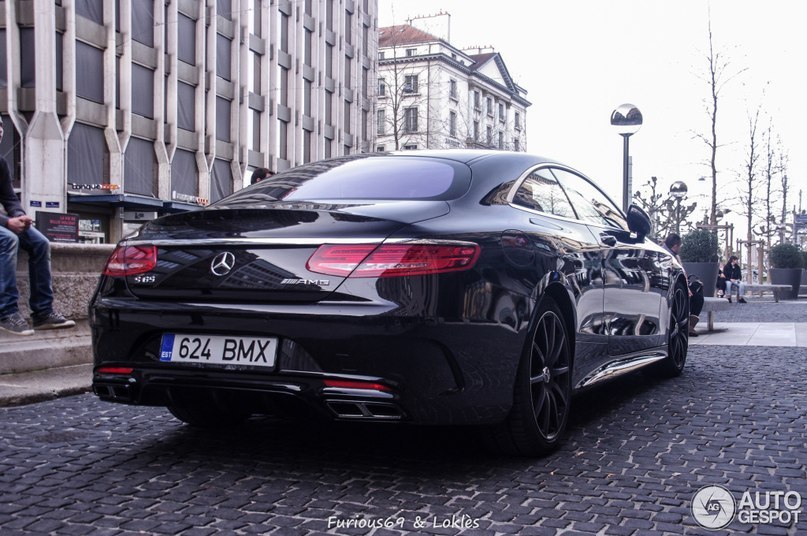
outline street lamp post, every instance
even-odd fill
[[[627,212],[630,198],[629,155],[629,139],[631,135],[638,131],[642,124],[643,120],[642,114],[636,106],[627,103],[619,106],[611,113],[611,124],[623,138],[623,201],[622,205],[623,211]]]
[[[680,234],[680,210],[682,199],[687,195],[688,189],[687,185],[682,181],[676,181],[671,185],[669,193],[676,200],[675,225],[676,234]]]

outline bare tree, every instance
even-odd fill
[[[697,207],[697,202],[678,205],[678,200],[671,195],[662,193],[658,189],[658,177],[652,176],[639,190],[635,192],[634,199],[650,216],[654,235],[659,239],[663,239],[677,229],[682,232],[690,229],[694,226],[688,221],[690,216],[694,213]]]
[[[753,228],[754,218],[756,214],[755,203],[758,197],[757,192],[758,163],[760,156],[759,151],[758,124],[760,112],[760,107],[752,116],[749,112],[748,121],[748,135],[745,161],[743,165],[742,187],[740,195],[741,205],[741,214],[746,215],[748,245],[747,266],[750,271],[751,264],[751,243],[753,239]]]
[[[703,141],[710,150],[709,164],[711,172],[711,202],[709,216],[709,223],[715,226],[717,222],[717,150],[720,146],[717,139],[717,130],[718,108],[720,94],[725,85],[736,76],[745,71],[744,69],[733,73],[729,71],[730,63],[721,53],[715,50],[711,24],[711,16],[709,13],[708,26],[709,49],[706,57],[708,68],[705,79],[710,91],[710,97],[704,100],[706,111],[710,120],[710,131],[708,135],[695,133],[696,137]]]
[[[776,231],[776,216],[773,211],[773,205],[777,191],[775,190],[774,181],[775,175],[779,172],[776,161],[777,151],[777,145],[773,139],[772,125],[769,123],[765,136],[764,185],[765,190],[764,195],[764,223],[760,230],[760,235],[764,237],[766,244],[766,250],[770,250],[772,243],[772,238]]]
[[[780,156],[780,162],[779,166],[781,183],[782,200],[781,211],[779,242],[781,243],[785,243],[785,236],[787,216],[787,203],[790,184],[789,185],[788,172],[788,156],[783,153]]]

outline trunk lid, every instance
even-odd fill
[[[294,302],[313,302],[329,298],[350,300],[350,296],[333,296],[346,277],[313,273],[306,268],[307,262],[321,244],[377,244],[406,225],[447,214],[449,205],[442,201],[405,201],[395,202],[325,205],[310,203],[280,204],[276,207],[256,209],[210,209],[165,217],[146,224],[135,236],[126,241],[130,244],[154,244],[157,248],[157,266],[150,272],[127,276],[127,286],[134,295],[143,299],[182,301],[265,303]]]

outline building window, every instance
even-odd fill
[[[153,118],[154,102],[154,71],[148,68],[132,63],[132,109],[133,113],[149,118]]]
[[[332,108],[333,94],[327,90],[325,93],[325,123],[328,125],[333,125],[332,116],[333,118]]]
[[[486,100],[486,111],[489,116],[493,116],[493,100],[491,97],[487,97]]]
[[[474,107],[477,111],[481,109],[481,97],[480,92],[475,90],[474,93]]]
[[[457,117],[456,112],[452,111],[449,114],[449,131],[451,137],[456,137]]]
[[[384,79],[379,77],[378,82],[378,97],[385,97],[386,95],[386,84]]]
[[[414,48],[407,48],[405,54],[406,52],[406,56],[409,57],[414,56],[416,52],[416,49]]]
[[[352,82],[352,62],[350,58],[346,56],[344,64],[345,65],[344,80],[344,86],[347,90],[353,87]]]
[[[516,137],[513,141],[514,150],[516,151],[520,151],[521,150],[520,145],[520,140],[517,138]]]
[[[501,130],[498,133],[498,149],[503,151],[504,147],[504,134]]]
[[[178,59],[188,64],[192,65],[196,65],[196,21],[180,13],[179,12],[177,23]]]
[[[415,144],[409,144],[403,146],[403,150],[417,150],[418,146]]]
[[[473,121],[473,140],[478,142],[479,138],[479,130],[480,124],[478,120]]]
[[[362,96],[366,99],[368,96],[368,79],[369,69],[362,67]]]
[[[279,129],[278,136],[279,140],[278,153],[278,158],[285,161],[288,157],[288,124],[284,121],[280,120],[279,123]]]
[[[232,102],[226,99],[218,96],[216,98],[216,139],[227,142],[231,142],[231,124]]]
[[[385,52],[381,51],[379,52],[378,53],[378,59],[381,60],[385,59]]]
[[[503,103],[499,103],[498,106],[498,113],[499,117],[498,118],[500,122],[505,122],[505,108]]]
[[[304,115],[311,117],[312,115],[312,82],[304,79],[303,109]]]
[[[334,0],[326,0],[326,29],[330,31],[334,30]]]
[[[514,117],[514,123],[515,129],[520,129],[521,127],[521,116],[520,112],[515,112]]]
[[[216,69],[216,74],[220,77],[228,81],[231,81],[231,40],[221,34],[217,34]]]
[[[418,93],[418,75],[406,75],[404,81],[404,85],[403,89],[404,93]]]
[[[281,51],[288,53],[289,49],[289,18],[286,14],[281,14],[280,23],[280,32],[279,47]]]
[[[313,32],[305,30],[304,39],[304,63],[308,66],[312,66],[313,39]]]
[[[457,89],[457,81],[454,79],[450,79],[449,83],[450,85],[450,94],[449,94],[451,98],[456,100],[458,98]]]
[[[385,147],[384,145],[380,145],[376,147],[376,152],[383,152],[385,151]]]
[[[193,132],[195,129],[195,98],[196,88],[179,80],[177,84],[177,127]]]
[[[408,133],[413,133],[418,131],[418,107],[410,107],[405,109],[405,131]]]
[[[345,19],[344,38],[346,43],[352,44],[352,14],[346,10],[345,15]]]
[[[103,51],[80,41],[76,41],[76,63],[81,76],[76,76],[76,92],[78,96],[99,103],[104,103]],[[2,42],[3,47],[5,50],[5,41]],[[3,54],[3,61],[7,57]],[[5,75],[5,64],[3,71]]]
[[[345,133],[350,134],[351,132],[351,106],[349,101],[344,101],[343,125],[343,129]]]
[[[333,51],[334,47],[331,45],[326,45],[325,60],[325,73],[328,78],[333,78]]]
[[[486,130],[486,144],[491,145],[493,141],[493,134],[492,127],[487,125]]]
[[[369,27],[365,25],[362,25],[362,39],[363,53],[365,57],[369,56]]]
[[[362,110],[362,123],[361,127],[362,131],[362,141],[368,141],[368,122],[369,116],[367,110]]]
[[[280,68],[279,95],[279,103],[284,106],[288,106],[288,85],[289,77],[288,70],[282,67]]]
[[[153,5],[153,1],[148,0],[137,6],[138,2],[133,2],[131,16],[131,31],[132,39],[150,47],[154,47],[154,34]]]
[[[386,114],[384,109],[378,109],[377,112],[377,135],[386,135]]]

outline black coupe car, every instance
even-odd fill
[[[220,426],[240,423],[252,414],[318,414],[331,419],[441,425],[481,425],[505,452],[539,456],[556,447],[565,432],[573,392],[643,367],[671,377],[682,373],[688,349],[688,293],[680,264],[647,237],[651,226],[646,214],[633,205],[626,216],[592,181],[565,165],[523,153],[457,150],[355,155],[302,165],[237,192],[202,210],[156,219],[119,244],[106,265],[90,307],[95,365],[92,389],[101,399],[118,403],[166,406],[176,418],[193,425]]]

